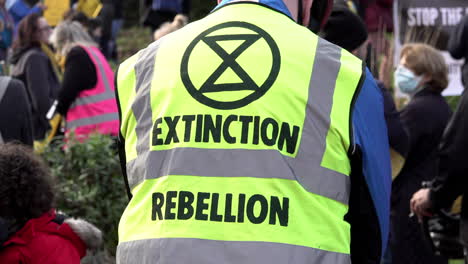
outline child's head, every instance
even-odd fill
[[[43,161],[26,146],[9,143],[0,145],[0,217],[11,221],[20,222],[25,222],[32,218],[36,218],[49,211],[53,208],[54,199],[54,195],[52,179],[48,168]]]

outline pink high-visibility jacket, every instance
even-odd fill
[[[110,66],[105,58],[98,48],[81,46],[85,50],[92,61],[95,67],[97,75],[97,83],[92,89],[81,91],[68,111],[66,119],[66,133],[73,131],[78,138],[86,138],[90,133],[95,132],[117,136],[119,129],[119,124],[118,109],[114,89],[114,74]]]

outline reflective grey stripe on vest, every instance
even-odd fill
[[[0,78],[0,103],[2,102],[2,98],[3,99],[9,84],[12,78],[3,76],[1,77]],[[0,132],[0,144],[3,143],[4,143],[4,139],[3,139],[1,131]]]
[[[87,118],[78,119],[70,122],[67,122],[67,129],[71,129],[83,126],[92,125],[96,125],[101,123],[106,122],[117,120],[119,119],[118,113],[108,113],[106,114],[105,114],[94,116]]]
[[[300,146],[296,158],[288,158],[288,162],[295,172],[297,179],[303,187],[311,192],[348,204],[351,185],[349,176],[343,174],[320,166],[326,149],[326,139],[330,126],[331,121],[330,119],[333,103],[333,99],[336,83],[341,65],[341,48],[319,38],[315,58],[312,75],[309,86],[308,102]]]
[[[150,145],[150,133],[152,126],[152,114],[150,93],[154,70],[156,55],[161,41],[156,41],[147,48],[141,51],[135,67],[136,84],[135,86],[136,98],[131,107],[137,122],[135,129],[137,138],[137,142],[136,149],[138,157],[137,160],[142,160],[149,151]],[[135,181],[131,177],[132,182],[130,185],[131,189],[134,185]],[[135,176],[133,170],[130,175]],[[139,180],[144,180],[145,176]]]
[[[350,182],[348,176],[320,166],[325,150],[327,133],[330,126],[330,119],[334,90],[340,66],[341,49],[323,40],[319,40],[309,87],[309,102],[307,106],[305,121],[302,138],[297,156],[293,158],[287,157],[274,150],[214,149],[179,148],[157,151],[150,151],[150,134],[152,130],[152,115],[150,93],[156,54],[159,44],[154,44],[141,53],[135,67],[136,79],[136,98],[132,106],[137,123],[136,127],[137,143],[137,158],[127,163],[127,172],[129,183],[131,189],[144,180],[169,175],[199,175],[207,176],[276,178],[296,180],[310,192],[347,204],[349,198]],[[211,167],[206,164],[217,164]]]
[[[78,97],[72,105],[71,108],[78,106],[89,104],[96,103],[107,100],[112,99],[115,97],[114,91],[113,91],[109,82],[108,75],[107,77],[106,72],[101,60],[99,58],[91,48],[87,49],[93,58],[97,65],[98,69],[97,71],[100,76],[105,88],[105,92],[96,95],[85,97]]]
[[[256,264],[260,263],[279,264],[285,264],[289,263],[300,264],[351,264],[350,256],[346,254],[331,252],[313,248],[278,243],[262,242],[215,241],[189,238],[161,238],[155,239],[142,240],[120,243],[117,249],[117,264],[165,264],[180,263],[203,264]]]

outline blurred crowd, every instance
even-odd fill
[[[17,0],[7,5],[6,1],[0,0],[0,37],[0,57],[3,75],[0,79],[2,100],[0,106],[0,116],[1,138],[3,142],[18,140],[33,147],[39,151],[50,142],[53,137],[63,133],[67,136],[72,129],[74,135],[84,138],[94,130],[115,137],[118,133],[118,118],[114,92],[114,73],[108,61],[117,61],[117,50],[116,37],[122,25],[122,1],[81,0],[72,2],[69,10],[63,14],[62,22],[52,27],[42,14],[48,7],[41,2]],[[144,24],[152,28],[155,40],[187,24],[188,1],[150,1]]]
[[[66,133],[73,127],[76,134],[85,134],[96,129],[104,133],[116,135],[118,128],[117,108],[113,92],[114,74],[108,62],[109,59],[116,59],[117,49],[115,39],[122,22],[121,1],[95,1],[95,5],[91,5],[93,1],[78,1],[72,4],[69,11],[64,14],[62,22],[52,28],[42,14],[47,7],[40,2],[36,3],[18,0],[7,9],[5,1],[0,1],[0,9],[4,11],[2,19],[4,26],[1,35],[3,68],[2,85],[1,89],[3,97],[0,107],[2,111],[0,125],[2,129],[2,141],[18,140],[28,145],[35,145],[37,149],[53,136],[48,133],[54,127],[53,134],[62,131],[60,126],[62,117],[67,117]],[[92,104],[84,104],[90,101],[94,100]],[[50,117],[46,116],[50,110]]]
[[[465,177],[467,169],[466,165],[466,137],[465,120],[468,116],[465,112],[467,101],[465,88],[458,106],[454,114],[442,94],[449,84],[448,68],[444,58],[438,50],[424,43],[407,43],[399,51],[397,65],[393,65],[393,52],[385,37],[385,32],[392,31],[391,13],[392,1],[344,1],[335,6],[327,25],[322,33],[322,37],[346,49],[367,62],[376,77],[383,96],[392,163],[391,228],[390,239],[383,263],[413,264],[448,263],[448,258],[463,258],[463,246],[468,244],[466,226],[466,210],[460,208],[460,203],[453,200],[465,193],[467,184]],[[466,47],[468,24],[468,17],[465,17],[450,36],[448,47],[449,53],[456,59],[466,58],[468,53]],[[466,85],[467,71],[463,71],[462,82]],[[380,58],[379,68],[375,67],[375,57]],[[398,100],[394,100],[395,94],[400,94]]]

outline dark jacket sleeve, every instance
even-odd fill
[[[410,103],[402,110],[401,115],[401,120],[408,134],[408,150],[413,149],[413,146],[418,145],[418,141],[422,138],[422,134],[425,133],[425,128],[420,121],[425,119],[423,118],[427,115],[424,110],[425,107],[418,102],[414,103],[414,104]]]
[[[384,115],[383,99],[380,90],[377,86],[369,70],[367,68],[364,82],[354,105],[353,114],[353,127],[355,143],[358,147],[351,159],[351,190],[348,213],[346,217],[351,226],[351,257],[352,263],[379,263],[384,252],[388,241],[390,203],[391,171],[387,130]]]
[[[21,81],[15,79],[11,79],[4,97],[1,103],[0,112],[1,110],[0,117],[1,115],[0,125],[2,129],[2,136],[5,141],[15,141],[17,140],[26,145],[33,146],[32,116],[31,109],[24,85]]]
[[[97,83],[97,73],[93,63],[84,49],[80,47],[73,47],[68,54],[66,60],[65,69],[62,88],[59,94],[57,109],[57,112],[65,116],[69,108],[74,101],[78,96],[80,92],[88,89],[92,89]]]
[[[468,162],[465,161],[468,156],[468,93],[466,89],[463,93],[456,111],[453,116],[446,129],[439,147],[439,172],[434,182],[434,187],[430,194],[434,209],[444,208],[451,205],[455,199],[465,191],[468,185],[468,179],[467,175],[468,169]]]
[[[451,34],[448,43],[448,50],[452,57],[456,59],[460,59],[464,57],[467,53],[468,22],[468,16],[465,16],[455,28]]]
[[[12,79],[10,83],[11,87],[9,88],[17,90],[18,96],[18,100],[13,101],[20,106],[20,111],[22,114],[23,118],[21,126],[21,130],[20,134],[21,142],[32,147],[33,145],[32,117],[31,108],[29,107],[26,89],[21,81]]]
[[[29,58],[25,66],[25,74],[26,82],[30,88],[28,89],[33,93],[33,97],[36,103],[37,112],[41,119],[45,117],[47,113],[55,98],[50,98],[49,96],[51,93],[52,84],[50,83],[48,78],[49,74],[49,62],[47,56],[41,53],[33,53]]]
[[[428,101],[420,98],[413,98],[407,106],[401,111],[400,118],[401,116],[401,121],[406,130],[408,134],[408,151],[412,151],[418,146],[425,145],[420,142],[428,139],[428,136],[434,133],[433,131],[434,127],[430,121],[428,115],[434,113],[431,108],[436,106],[431,106],[432,101]],[[411,153],[412,156],[408,156],[408,160],[413,160],[421,157],[417,157]],[[434,116],[434,119],[439,119],[439,116]],[[433,143],[437,145],[439,141]]]
[[[400,118],[400,114],[397,110],[392,96],[388,90],[379,81],[378,85],[382,91],[384,107],[384,112],[387,128],[389,139],[390,147],[396,151],[401,155],[405,157],[408,151],[409,143],[408,135],[404,128]]]

